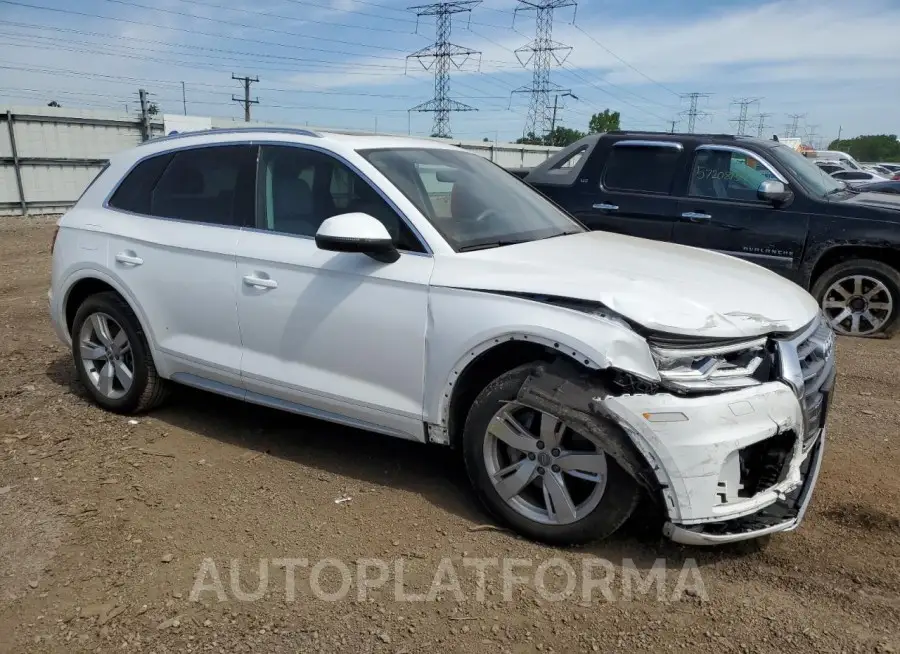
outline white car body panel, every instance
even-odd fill
[[[649,329],[674,334],[729,338],[754,336],[777,331],[792,332],[808,324],[817,313],[816,301],[801,287],[757,265],[726,255],[700,249],[603,232],[589,232],[468,253],[438,260],[432,284],[442,286],[542,294],[595,301]]]
[[[760,267],[723,254],[603,232],[592,232],[457,254],[413,204],[355,149],[405,146],[454,149],[438,142],[389,137],[315,136],[274,131],[252,134],[228,131],[153,142],[113,158],[106,173],[63,218],[54,254],[50,309],[55,331],[67,343],[66,302],[73,285],[86,277],[103,281],[122,294],[141,322],[161,376],[234,397],[413,440],[448,443],[448,415],[455,382],[482,353],[509,340],[537,343],[589,369],[615,368],[652,382],[661,379],[644,337],[621,322],[578,308],[553,305],[541,296],[593,302],[649,330],[670,335],[733,339],[799,331],[817,317],[817,302],[800,287]],[[380,263],[365,255],[322,251],[311,238],[132,215],[104,207],[107,197],[139,158],[182,147],[247,141],[314,148],[342,160],[368,179],[402,214],[427,245],[427,254],[403,254],[393,263]],[[737,450],[803,424],[800,400],[786,380],[734,391],[686,399],[666,392],[598,398],[609,414],[616,417],[663,485],[670,522],[688,526],[732,519],[761,509],[797,486],[803,453],[794,455],[788,476],[768,493],[718,503],[719,482],[734,483]],[[673,527],[670,535],[684,542],[722,542],[715,538]],[[651,424],[646,413],[682,411],[686,421]],[[247,284],[245,277],[272,281],[267,286]]]
[[[246,389],[381,425],[387,431],[424,441],[422,413],[429,281],[434,258],[407,254],[389,266],[365,256],[350,256],[318,249],[312,239],[245,229],[241,234],[235,284],[238,288],[238,306],[244,351],[242,373]],[[245,275],[265,276],[278,284],[277,288],[256,288],[245,283]]]

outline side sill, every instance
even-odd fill
[[[405,433],[388,429],[376,424],[358,420],[334,413],[243,389],[188,373],[178,372],[171,377],[172,381],[191,387],[259,405],[366,431],[373,432],[406,440],[413,440]]]

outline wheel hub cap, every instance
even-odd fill
[[[110,399],[119,399],[128,393],[133,383],[134,371],[134,362],[127,334],[120,324],[108,314],[98,312],[90,315],[83,324],[79,334],[80,360],[90,382],[101,394]]]
[[[826,291],[822,299],[822,309],[834,330],[839,333],[857,336],[861,336],[873,334],[881,330],[893,316],[895,300],[889,288],[877,278],[867,275],[854,275],[838,279]]]
[[[522,516],[539,523],[560,525],[573,523],[590,514],[598,505],[605,491],[607,479],[607,460],[603,451],[596,443],[574,431],[554,416],[515,404],[508,404],[499,410],[489,423],[484,442],[484,462],[495,491],[505,503]]]

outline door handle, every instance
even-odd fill
[[[257,288],[266,289],[273,289],[278,287],[277,281],[269,278],[263,278],[252,275],[247,275],[243,277],[243,281],[246,285]]]
[[[132,266],[138,266],[143,264],[143,259],[136,256],[133,252],[129,251],[118,253],[115,257],[116,261],[125,265]]]
[[[696,223],[705,223],[710,221],[711,215],[706,213],[696,212],[685,212],[680,215],[684,218]]]
[[[619,209],[618,205],[607,203],[598,203],[592,205],[594,209],[609,211],[616,211]]]

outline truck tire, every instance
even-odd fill
[[[838,264],[826,270],[814,281],[812,293],[836,332],[847,336],[868,337],[880,335],[890,335],[897,325],[900,311],[900,272],[889,265],[876,260],[864,259],[853,259]]]
[[[615,461],[592,443],[554,417],[513,403],[522,385],[537,364],[526,364],[501,375],[486,386],[474,401],[466,421],[463,436],[463,454],[468,475],[479,498],[492,515],[525,537],[553,545],[574,545],[603,539],[617,531],[631,515],[641,496],[640,486]]]

